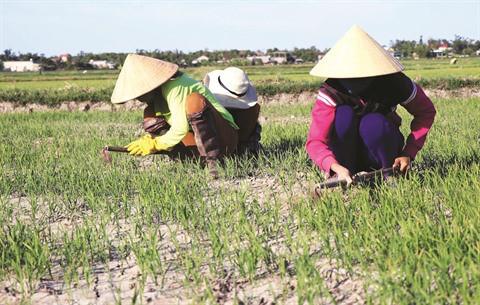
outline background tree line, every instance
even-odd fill
[[[456,35],[453,40],[441,39],[430,39],[426,42],[423,42],[422,36],[418,41],[412,40],[399,40],[391,41],[391,48],[400,53],[402,57],[412,57],[415,55],[421,58],[427,58],[436,56],[433,51],[446,46],[451,48],[451,53],[458,55],[469,55],[467,56],[475,55],[475,51],[480,50],[480,40],[475,40]]]
[[[247,64],[246,58],[250,56],[266,54],[270,55],[279,51],[287,52],[291,57],[301,59],[305,62],[315,62],[320,54],[324,54],[328,49],[322,51],[313,46],[309,48],[296,48],[289,50],[275,48],[267,49],[266,52],[234,49],[230,50],[210,50],[206,49],[190,52],[185,52],[178,50],[173,50],[163,51],[158,49],[152,50],[137,49],[136,53],[175,63],[184,66],[191,65],[194,60],[203,55],[207,56],[209,60],[200,64],[205,64],[227,62],[238,64]],[[42,54],[28,52],[26,53],[14,52],[10,48],[0,53],[0,70],[3,69],[3,61],[26,61],[31,59],[36,63],[41,64],[44,70],[54,70],[58,69],[69,70],[77,69],[82,70],[94,69],[89,60],[106,60],[118,66],[122,64],[128,53],[116,53],[112,52],[102,53],[89,53],[81,51],[78,54],[69,56],[68,61],[62,62],[58,56],[54,56],[48,57]],[[451,48],[451,52],[457,55],[474,55],[476,51],[480,50],[480,40],[475,40],[456,35],[453,40],[441,39],[430,39],[425,43],[421,37],[418,41],[412,40],[399,40],[391,41],[391,48],[397,52],[395,54],[406,58],[415,56],[421,58],[434,57],[433,51],[442,46],[447,46]]]

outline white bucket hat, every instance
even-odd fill
[[[215,97],[224,107],[242,109],[247,109],[257,104],[257,96],[255,87],[251,83],[244,71],[235,67],[229,67],[223,70],[215,70],[206,74],[204,81],[204,85],[213,93]]]

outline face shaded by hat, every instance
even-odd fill
[[[399,72],[397,73],[372,77],[342,79],[330,78],[326,80],[326,83],[343,93],[360,98],[367,102],[378,102],[384,104],[390,104],[395,105],[408,99],[414,89],[414,84],[411,79],[407,77],[404,73]]]
[[[126,59],[118,77],[115,87],[112,94],[111,100],[114,104],[126,102],[130,100],[135,99],[153,90],[168,81],[178,70],[178,66],[175,64],[149,57],[135,54],[129,54]]]
[[[223,106],[228,108],[247,109],[257,104],[257,97],[256,90],[248,78],[248,77],[244,71],[235,67],[229,67],[223,70],[215,70],[207,74],[204,79],[204,85],[213,93],[215,97]]]

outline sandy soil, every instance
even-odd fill
[[[133,299],[149,304],[197,304],[197,296],[207,287],[193,288],[176,265],[177,254],[169,236],[174,230],[178,240],[187,245],[190,238],[173,224],[162,225],[161,231],[164,236],[160,249],[167,268],[164,276],[156,282],[150,277],[143,279],[141,270],[136,264],[133,255],[124,260],[112,260],[106,265],[95,265],[93,275],[90,284],[83,278],[73,287],[67,287],[64,282],[62,271],[59,265],[53,267],[53,278],[42,278],[30,292],[32,304],[127,304],[131,304]],[[226,263],[224,272],[213,276],[205,265],[201,272],[205,277],[205,285],[211,288],[218,304],[233,304],[237,301],[241,304],[299,304],[296,293],[297,283],[293,266],[287,266],[288,275],[282,278],[278,273],[272,273],[260,268],[253,284],[239,276]],[[248,177],[240,179],[219,179],[211,183],[209,194],[214,194],[222,189],[241,188],[246,190],[248,198],[254,198],[262,204],[275,199],[282,203],[281,214],[286,216],[289,212],[289,205],[296,203],[292,201],[292,193],[308,196],[312,186],[309,178],[299,172],[287,190],[285,182],[273,176]],[[329,295],[315,301],[319,304],[359,304],[364,302],[365,298],[364,278],[359,271],[349,272],[339,266],[335,261],[319,257],[316,262],[316,266],[323,279]],[[12,280],[0,282],[0,304],[20,304],[22,300],[19,285]],[[16,219],[27,221],[23,218],[29,214],[30,204],[27,198],[15,194],[9,199],[16,207]],[[73,224],[72,219],[52,219],[51,227],[56,231],[69,230]],[[285,251],[282,240],[272,240],[272,249],[278,253]],[[311,244],[312,256],[319,252],[319,245]],[[142,166],[146,168],[156,165],[152,162],[145,161]],[[129,227],[128,220],[121,226],[127,231]],[[144,279],[144,289],[138,286]]]

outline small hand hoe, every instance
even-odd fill
[[[112,162],[112,158],[111,157],[110,152],[117,152],[124,153],[128,153],[128,149],[124,147],[120,146],[108,146],[108,145],[104,147],[101,152],[103,159],[106,163],[110,163]],[[154,154],[171,155],[171,153],[167,151],[156,151],[158,152],[154,152]]]
[[[381,179],[383,179],[388,176],[395,175],[398,173],[398,169],[391,167],[385,168],[369,172],[362,172],[355,174],[352,178],[353,182],[350,185],[356,185]],[[346,188],[347,186],[347,181],[344,179],[340,179],[333,177],[322,183],[316,186],[314,190],[314,196],[318,197],[323,190],[331,188],[339,187]]]

